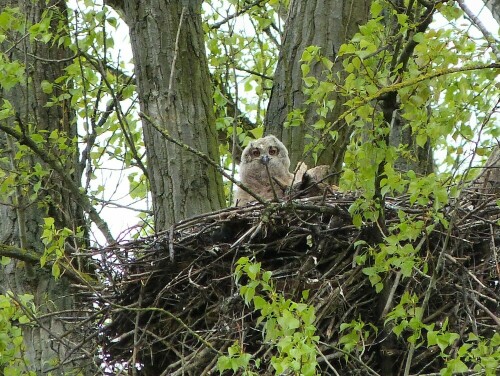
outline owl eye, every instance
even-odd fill
[[[252,157],[259,157],[260,155],[260,150],[258,149],[253,149],[251,152]]]
[[[269,154],[269,155],[273,156],[278,154],[278,149],[275,147],[270,147],[268,152]]]

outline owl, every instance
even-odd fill
[[[299,166],[298,170],[295,174],[289,173],[290,161],[287,150],[283,143],[274,136],[270,135],[251,142],[243,151],[240,166],[240,176],[241,182],[254,192],[264,199],[269,200],[276,198],[282,198],[293,182],[300,181],[305,170],[305,166]],[[236,193],[236,206],[242,206],[256,199],[245,191],[238,189]]]

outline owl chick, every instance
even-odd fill
[[[282,142],[278,140],[275,136],[270,135],[251,142],[243,151],[240,166],[240,176],[241,182],[254,192],[264,199],[271,200],[275,198],[275,193],[277,198],[282,198],[293,181],[301,181],[304,171],[298,171],[295,176],[289,172],[290,162],[287,149]],[[242,206],[256,199],[245,191],[238,189],[236,193],[236,206]]]

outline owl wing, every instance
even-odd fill
[[[295,179],[294,177],[295,182],[299,182],[302,181],[304,175],[308,169],[307,165],[303,162],[299,162],[296,168],[295,169],[294,173]]]

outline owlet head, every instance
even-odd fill
[[[280,167],[288,171],[290,163],[287,150],[283,143],[274,136],[270,135],[251,142],[244,150],[242,154],[242,163],[256,163],[257,161],[261,164],[271,167],[277,163],[279,163]]]

